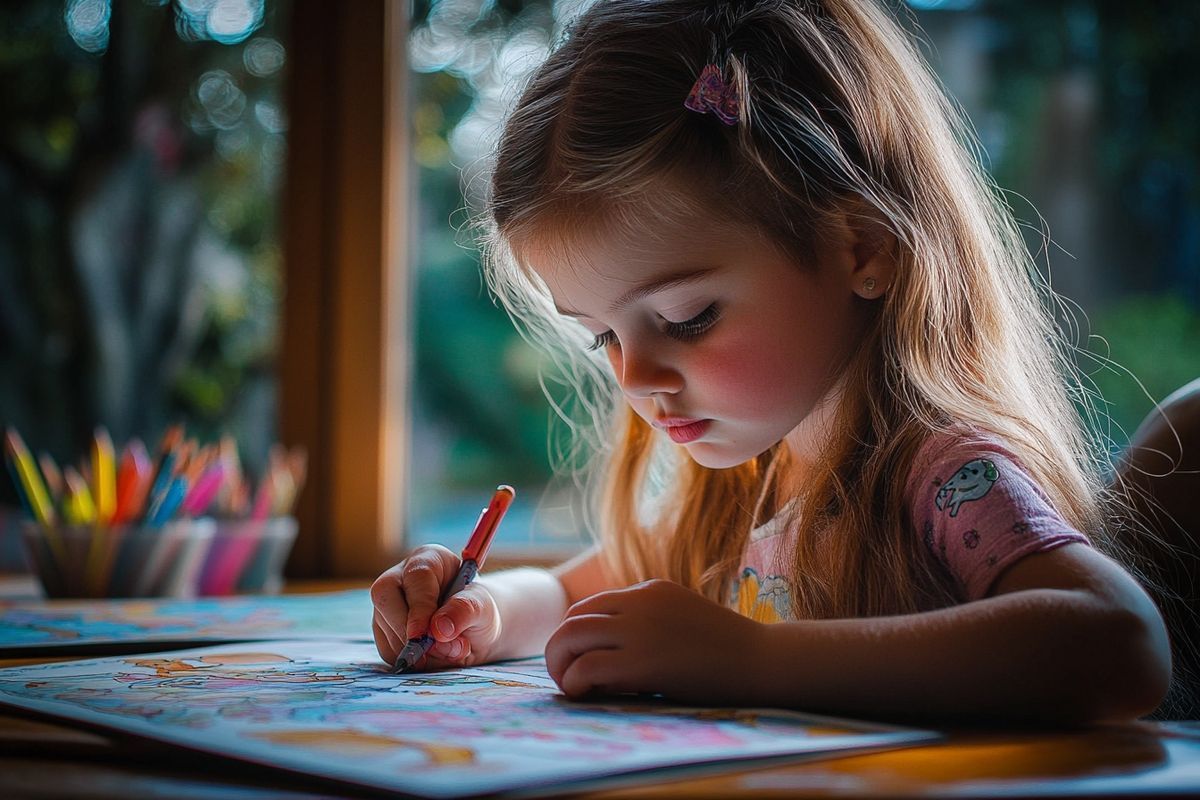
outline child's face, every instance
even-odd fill
[[[572,240],[568,255],[531,245],[522,249],[528,264],[544,279],[560,312],[576,318],[604,350],[628,402],[643,419],[665,431],[704,467],[722,468],[744,463],[786,437],[802,458],[813,451],[823,428],[815,411],[836,380],[836,369],[859,339],[864,320],[862,300],[856,300],[853,250],[832,249],[813,269],[797,263],[749,228],[723,232],[689,228],[676,231],[656,230],[654,237],[581,237]],[[650,291],[632,293],[639,286]]]

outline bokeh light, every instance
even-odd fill
[[[279,71],[285,63],[285,50],[281,43],[273,38],[260,36],[253,39],[246,44],[243,53],[243,63],[249,73],[256,77],[268,77]]]
[[[177,0],[176,11],[176,30],[181,39],[188,41],[199,41],[208,39],[224,44],[235,44],[246,40],[262,25],[264,10],[263,0]]]
[[[102,53],[107,49],[109,42],[109,26],[112,12],[110,0],[70,0],[65,9],[64,18],[68,33],[80,48],[91,53]]]
[[[231,129],[240,123],[247,103],[246,96],[238,87],[229,73],[223,70],[211,70],[202,74],[195,85],[194,96],[206,114],[208,123],[213,127],[224,130]]]

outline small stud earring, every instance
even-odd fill
[[[873,293],[875,289],[876,285],[876,280],[872,277],[868,277],[864,282],[863,287],[864,291],[868,293]]]

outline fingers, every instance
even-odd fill
[[[381,636],[388,649],[396,648],[391,660],[395,662],[395,658],[407,639],[403,636],[404,626],[408,619],[408,603],[404,601],[404,594],[400,586],[400,571],[403,564],[398,564],[380,575],[371,586],[371,602],[374,607],[371,626],[376,634],[376,644],[379,650],[379,655],[388,661],[380,641]]]
[[[447,600],[445,604],[431,617],[430,632],[439,642],[447,642],[459,636],[475,633],[491,633],[499,622],[494,600],[489,590],[474,582]]]
[[[560,679],[556,678],[559,687],[569,699],[579,699],[596,695],[609,695],[637,691],[637,686],[629,682],[627,665],[623,664],[622,654],[616,650],[592,650],[581,655],[572,662]]]
[[[413,669],[424,670],[469,663],[476,652],[483,653],[499,628],[498,611],[490,592],[478,584],[471,584],[451,598],[439,610],[438,603],[445,584],[451,581],[460,566],[459,557],[440,544],[419,547],[404,561],[381,574],[371,587],[371,595],[374,606],[373,633],[381,657],[392,663],[407,641],[428,633],[437,641]],[[472,637],[481,640],[473,645]]]
[[[468,640],[459,638],[448,642],[437,642],[409,668],[408,672],[426,672],[452,666],[464,666],[469,658],[472,651]],[[394,664],[395,658],[394,654],[390,659],[385,654],[384,659]],[[403,645],[395,650],[397,656]]]
[[[495,637],[499,627],[499,617],[494,598],[486,588],[478,584],[471,584],[452,597],[432,616],[430,630],[437,642],[431,649],[431,655],[440,661],[455,665],[472,664],[472,657],[478,647],[483,653]]]
[[[458,566],[458,557],[445,548],[437,545],[420,548],[404,562],[401,577],[401,585],[408,608],[407,622],[402,630],[406,638],[413,638],[429,632],[430,617],[437,609],[440,596],[444,585],[451,581]]]
[[[610,616],[596,614],[572,617],[563,621],[547,643],[545,653],[547,672],[561,687],[563,678],[574,661],[591,651],[610,650],[618,647]]]
[[[372,622],[372,631],[379,655],[387,664],[394,664],[397,656],[404,643],[402,639],[396,634],[394,629],[381,615],[379,610],[375,609]]]
[[[429,649],[429,657],[431,662],[441,665],[462,665],[471,657],[471,648],[469,640],[465,638],[457,638],[447,642],[439,642]]]
[[[580,615],[591,614],[600,614],[617,615],[623,612],[623,605],[628,599],[630,592],[644,588],[648,583],[645,583],[623,588],[603,591],[582,599],[569,607],[566,613],[567,618]]]
[[[458,557],[441,545],[427,545],[419,548],[408,558],[382,573],[371,586],[370,595],[375,609],[390,629],[405,641],[425,633],[428,627],[429,617],[436,608],[443,584],[451,579],[458,567]]]

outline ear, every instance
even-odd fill
[[[866,300],[875,300],[883,296],[893,284],[896,272],[897,254],[897,239],[875,210],[858,203],[853,210],[840,215],[840,243],[838,261],[851,292]]]

